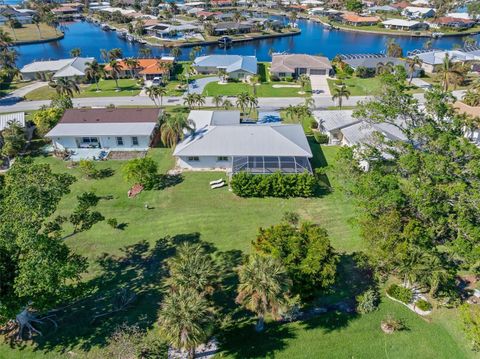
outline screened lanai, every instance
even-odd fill
[[[232,174],[240,172],[248,172],[254,174],[269,174],[277,172],[288,173],[292,174],[297,173],[312,172],[312,169],[308,157],[272,156],[234,156],[232,160]]]

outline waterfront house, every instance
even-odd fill
[[[476,21],[469,19],[457,18],[445,16],[446,17],[440,17],[435,19],[431,21],[431,27],[434,28],[440,28],[445,27],[459,29],[467,29],[473,27],[476,23]]]
[[[38,61],[25,65],[20,71],[24,80],[34,80],[40,75],[46,75],[51,74],[53,79],[62,78],[75,78],[79,77],[81,78],[85,76],[85,71],[87,64],[96,60],[92,57],[85,58],[81,57],[76,57],[74,58],[57,60],[47,61]]]
[[[110,108],[106,109],[67,109],[59,122],[52,130],[47,133],[46,137],[52,141],[54,148],[59,150],[85,148],[96,148],[112,150],[146,150],[151,145],[155,135],[160,114],[160,110],[153,108]]]
[[[32,23],[32,17],[35,12],[34,10],[24,9],[21,11],[7,5],[2,5],[0,8],[0,25],[5,25],[9,18],[16,20],[19,24],[28,24]]]
[[[249,76],[257,74],[257,58],[254,56],[228,55],[209,55],[205,56],[197,57],[192,64],[192,68],[199,74],[217,74],[220,70],[224,70],[230,79],[244,79]]]
[[[58,18],[62,20],[69,20],[80,17],[81,15],[81,11],[83,7],[79,4],[63,4],[56,7],[51,10],[54,15]]]
[[[353,26],[371,26],[376,24],[382,20],[379,17],[375,16],[361,16],[354,13],[343,13],[339,18],[340,21],[345,24]]]
[[[134,77],[140,77],[146,80],[151,80],[155,78],[159,78],[161,79],[164,77],[169,78],[169,72],[173,66],[174,61],[174,57],[163,57],[159,59],[152,58],[148,59],[136,59],[138,62],[138,66],[134,68],[129,67],[124,60],[118,60],[120,67],[119,78],[127,78],[132,76],[132,71]],[[110,71],[111,67],[107,64],[105,67],[105,71]]]
[[[399,66],[403,66],[410,76],[410,69],[408,63],[404,60],[399,58],[391,57],[381,54],[352,54],[350,55],[340,55],[341,60],[347,64],[355,71],[359,68],[367,68],[373,75],[382,65],[390,65],[394,67]],[[421,70],[420,66],[416,66],[416,68],[413,72],[413,77],[419,77],[421,74]]]
[[[433,8],[425,7],[417,7],[409,6],[402,10],[402,15],[408,18],[413,19],[421,19],[434,17],[436,13],[434,9]]]
[[[367,12],[370,13],[395,13],[400,11],[396,8],[392,6],[388,5],[384,5],[382,6],[373,6],[366,9]]]
[[[176,159],[177,167],[186,170],[224,170],[232,174],[243,171],[259,174],[266,174],[280,171],[284,173],[296,173],[311,172],[310,158],[312,158],[312,153],[304,132],[302,126],[298,124],[283,125],[279,123],[259,124],[241,124],[239,111],[190,111],[189,120],[195,124],[195,131],[187,136],[176,147],[173,154]]]
[[[476,62],[480,61],[480,50],[474,48],[470,50],[430,50],[421,52],[417,52],[408,56],[412,58],[416,56],[422,61],[422,68],[425,72],[430,73],[435,73],[442,64],[447,54],[449,58],[452,62],[469,63]]]
[[[175,40],[183,38],[188,34],[193,33],[198,33],[201,31],[199,26],[188,23],[177,25],[162,23],[160,23],[144,28],[148,35],[156,37],[162,39],[171,40]]]
[[[271,75],[280,78],[291,77],[295,78],[303,74],[310,75],[315,75],[328,76],[332,70],[332,66],[328,58],[324,57],[305,54],[274,54],[272,57],[272,63],[270,70]]]
[[[429,28],[429,24],[427,23],[413,20],[397,19],[389,19],[382,22],[383,26],[388,29],[395,30],[414,31],[425,30]]]
[[[214,25],[214,35],[217,36],[240,34],[250,33],[252,30],[253,25],[249,23],[245,22],[222,22]]]

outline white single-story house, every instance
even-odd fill
[[[98,148],[112,150],[120,150],[124,151],[133,150],[144,150],[148,149],[154,138],[157,127],[160,110],[153,108],[107,108],[103,109],[67,109],[59,122],[52,130],[47,133],[46,137],[52,140],[54,148],[62,150],[66,149],[70,150],[80,148]]]
[[[402,11],[402,15],[409,18],[429,18],[434,17],[436,13],[435,9],[428,7],[420,7],[408,6]]]
[[[395,30],[415,31],[420,30],[427,29],[429,28],[429,24],[424,22],[414,21],[416,20],[394,19],[390,19],[383,21],[382,24],[385,28]]]
[[[36,79],[37,74],[42,74],[52,73],[54,79],[59,78],[66,78],[81,77],[85,76],[85,71],[87,67],[87,64],[96,60],[92,57],[85,58],[81,57],[75,57],[75,58],[46,61],[38,61],[25,65],[20,71],[24,80],[32,80]]]
[[[228,173],[233,174],[244,171],[257,174],[267,174],[280,171],[284,173],[295,173],[312,172],[310,160],[313,156],[302,126],[298,124],[283,125],[279,123],[261,124],[241,124],[239,111],[192,111],[188,118],[196,124],[196,130],[177,145],[173,154],[176,158],[178,168],[185,170],[224,170]]]
[[[15,122],[22,126],[23,127],[25,127],[25,113],[23,112],[16,112],[18,113],[0,114],[0,133],[6,128],[8,127],[9,123]]]
[[[220,69],[225,70],[228,76],[233,79],[242,79],[252,75],[257,75],[257,58],[254,56],[226,55],[211,55],[207,56],[202,56],[195,59],[192,66],[198,74],[217,74]]]
[[[361,122],[362,121],[353,117],[353,110],[326,110],[322,111],[314,111],[313,115],[319,125],[318,127],[321,132],[325,134],[329,137],[329,144],[336,145],[343,144],[343,134],[341,131],[342,129]]]
[[[272,57],[272,64],[269,72],[273,75],[281,78],[286,77],[297,77],[303,74],[309,75],[315,75],[328,76],[332,68],[331,64],[328,58],[324,57],[305,54],[274,54]]]
[[[418,57],[422,62],[422,68],[425,72],[430,73],[436,72],[439,66],[443,64],[446,54],[452,62],[457,62],[466,63],[476,61],[480,61],[480,50],[475,50],[475,49],[471,51],[459,50],[432,50],[414,53],[409,56],[411,58]]]

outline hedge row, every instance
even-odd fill
[[[233,176],[230,183],[232,190],[236,195],[243,197],[313,197],[317,190],[318,183],[316,177],[309,173],[295,174],[283,174],[279,172],[267,175],[256,175],[245,172],[240,172]]]
[[[396,299],[406,304],[408,304],[412,301],[413,297],[413,293],[410,289],[394,284],[392,284],[387,290],[387,294]]]

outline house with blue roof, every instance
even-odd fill
[[[217,74],[221,70],[225,70],[229,78],[240,80],[244,79],[249,76],[256,75],[257,73],[257,58],[254,56],[226,55],[210,55],[208,56],[202,56],[195,59],[192,66],[198,74]]]

